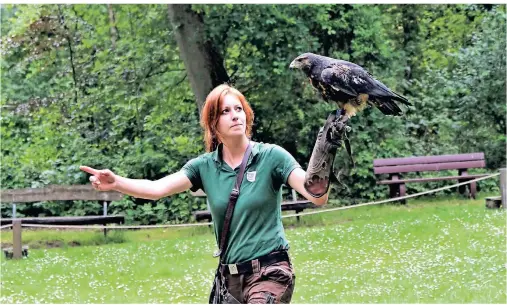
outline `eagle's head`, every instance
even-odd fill
[[[315,55],[311,53],[304,53],[295,58],[291,63],[289,67],[291,69],[300,69],[306,72],[311,70],[313,62],[313,57],[314,59]]]

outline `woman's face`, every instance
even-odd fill
[[[220,117],[218,122],[217,129],[221,136],[225,139],[238,136],[244,136],[246,132],[246,115],[244,111],[243,107],[239,99],[236,95],[232,94],[226,94],[222,99],[220,107]]]

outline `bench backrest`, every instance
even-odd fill
[[[399,158],[377,159],[373,161],[374,169],[374,174],[381,174],[404,173],[408,172],[431,171],[462,169],[475,168],[484,168],[485,164],[484,153],[480,152],[478,153],[459,154],[449,155],[429,156],[409,157]]]
[[[123,194],[115,191],[100,192],[94,189],[89,183],[85,185],[52,185],[42,188],[10,189],[5,189],[0,191],[0,202],[5,203],[21,203],[30,202],[70,200],[88,200],[93,201],[97,200],[102,201],[117,201],[123,199]]]

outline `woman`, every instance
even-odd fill
[[[201,115],[201,124],[204,130],[204,137],[207,153],[188,161],[180,171],[156,181],[131,179],[119,176],[108,170],[97,170],[84,166],[79,168],[91,174],[90,180],[94,188],[101,191],[115,190],[131,196],[155,200],[191,189],[193,192],[201,188],[207,195],[214,224],[217,241],[220,235],[231,190],[235,182],[238,169],[249,144],[251,145],[251,154],[246,166],[245,175],[240,188],[241,192],[237,201],[231,222],[227,249],[224,255],[223,275],[230,294],[240,303],[289,303],[293,293],[295,276],[287,251],[289,247],[284,232],[281,220],[281,185],[287,184],[316,205],[323,205],[328,201],[329,175],[332,162],[325,162],[309,176],[287,151],[276,145],[254,142],[250,140],[254,118],[253,111],[242,94],[237,90],[227,85],[220,85],[211,91],[206,100]],[[336,145],[331,145],[320,134],[311,159],[326,160],[333,159],[336,152]],[[321,176],[322,166],[327,173]],[[321,156],[315,156],[316,150],[320,151]]]

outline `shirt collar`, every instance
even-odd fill
[[[222,157],[223,143],[220,143],[217,147],[212,153],[212,156],[215,162],[221,164],[223,161]],[[249,141],[252,146],[251,150],[251,154],[247,164],[248,165],[259,152],[259,143],[253,141]]]

